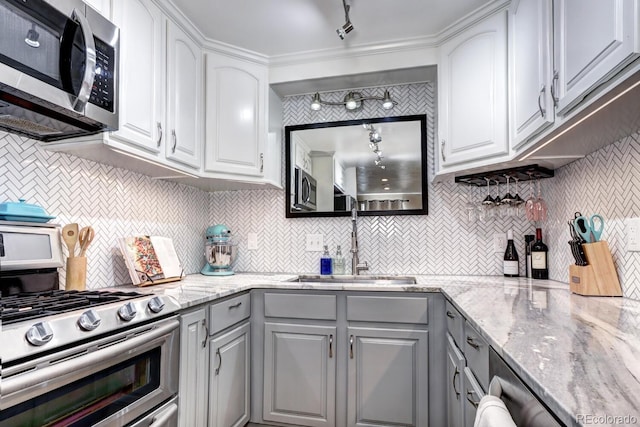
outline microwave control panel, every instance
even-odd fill
[[[115,51],[113,47],[94,37],[96,52],[96,61],[94,81],[90,97],[89,102],[111,112],[114,112],[115,82]]]

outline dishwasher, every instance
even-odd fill
[[[558,427],[566,425],[558,420],[521,380],[517,375],[495,351],[492,347],[489,351],[489,372],[491,380],[488,394],[498,397],[503,401],[517,427]]]

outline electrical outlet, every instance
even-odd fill
[[[636,252],[640,251],[640,218],[630,218],[627,223],[627,230],[626,228],[627,236],[627,252]]]
[[[324,243],[323,236],[322,234],[306,234],[306,251],[310,251],[319,252],[323,251],[323,247]]]
[[[493,236],[493,252],[496,253],[504,253],[507,245],[507,238],[506,233],[494,233]]]
[[[248,250],[257,250],[258,248],[258,234],[254,232],[249,232],[248,235],[247,244]]]

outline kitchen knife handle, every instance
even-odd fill
[[[333,336],[331,333],[329,336],[329,358],[332,358],[333,356]]]
[[[354,357],[353,349],[354,337],[352,334],[349,339],[350,349],[350,358],[353,359]]]

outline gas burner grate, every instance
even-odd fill
[[[135,292],[107,291],[72,291],[54,290],[44,292],[17,294],[0,298],[0,317],[2,324],[6,325],[19,322],[72,311],[140,297],[146,295]]]

